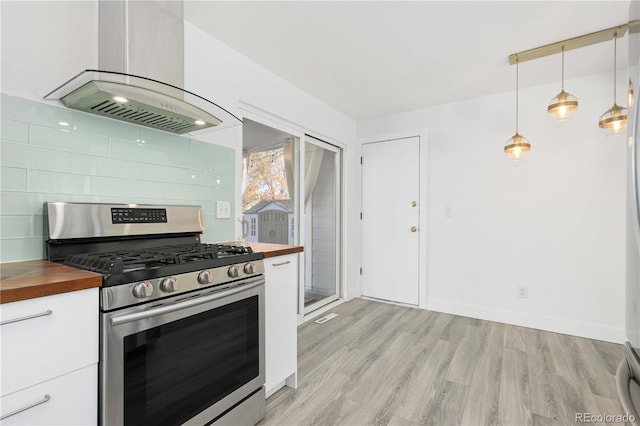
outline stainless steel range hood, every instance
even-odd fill
[[[49,100],[59,100],[67,107],[178,134],[191,133],[219,125],[223,122],[240,124],[241,120],[219,105],[182,88],[184,77],[184,27],[181,1],[117,0],[99,0],[99,65],[102,70],[85,70],[44,97]]]

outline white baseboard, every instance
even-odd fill
[[[382,299],[366,296],[360,296],[361,299],[366,300],[385,303],[390,304],[406,307],[414,308],[418,308],[418,306],[416,305],[408,304],[400,302],[391,301],[391,300]]]
[[[474,305],[435,299],[429,299],[426,304],[428,310],[485,320],[520,326],[605,341],[616,343],[624,343],[626,340],[624,328],[608,326],[600,324],[546,316],[522,312],[498,309],[493,307]]]

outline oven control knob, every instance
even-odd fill
[[[243,269],[246,274],[251,274],[255,273],[255,267],[254,263],[249,263],[245,264]]]
[[[238,277],[240,273],[238,266],[233,265],[235,266],[231,266],[228,270],[228,273],[229,277],[234,278]]]
[[[172,278],[167,278],[161,281],[160,286],[160,290],[164,292],[169,293],[176,291],[178,289],[178,285],[177,278],[175,277],[170,277]]]
[[[207,284],[211,283],[212,280],[211,273],[210,271],[203,271],[198,274],[198,282],[201,284]]]
[[[133,289],[133,293],[134,297],[142,299],[151,296],[153,293],[153,286],[150,282],[146,281],[146,282],[139,283],[135,285]]]

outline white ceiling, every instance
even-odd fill
[[[507,64],[509,54],[614,26],[627,21],[629,1],[517,1],[509,2],[471,1],[387,2],[341,1],[248,2],[240,1],[185,1],[185,19],[209,33],[224,43],[312,95],[355,119],[366,118],[512,90],[515,86],[515,68]],[[565,56],[565,76],[571,78],[613,70],[613,43],[609,42],[567,52]],[[553,56],[520,64],[520,88],[560,81],[560,56]],[[625,66],[626,37],[618,42],[618,67]]]

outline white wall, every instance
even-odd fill
[[[297,127],[320,133],[324,136],[346,143],[354,140],[356,129],[355,121],[320,101],[283,79],[250,60],[192,24],[185,22],[185,87],[228,108],[236,115],[242,115],[241,104],[250,105],[266,112],[270,115],[279,117]]]
[[[1,46],[1,69],[0,90],[4,93],[41,102],[45,95],[85,69],[98,68],[98,1],[0,1],[2,35]]]
[[[599,115],[612,105],[611,73],[567,81],[564,86],[580,100],[578,114],[569,121],[558,123],[547,119],[546,104],[559,90],[559,83],[520,90],[520,130],[532,143],[531,156],[521,163],[510,162],[502,152],[503,144],[515,133],[514,92],[505,93],[359,122],[358,134],[361,138],[425,127],[429,129],[428,212],[428,308],[435,310],[607,340],[622,342],[624,336],[625,136],[603,137],[597,126]],[[517,298],[517,286],[528,286],[529,299]],[[453,218],[444,217],[446,206],[453,208]]]

